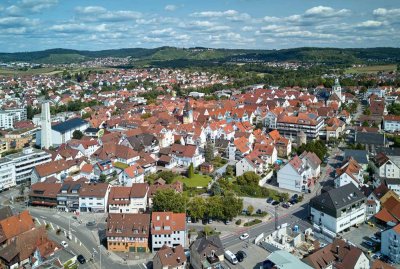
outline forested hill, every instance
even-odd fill
[[[22,62],[59,64],[68,63],[76,63],[96,58],[115,57],[130,57],[135,61],[143,63],[178,62],[200,64],[204,64],[208,62],[218,63],[235,62],[272,61],[296,61],[314,63],[337,64],[394,63],[400,62],[400,48],[353,48],[349,49],[329,48],[316,48],[310,47],[276,50],[260,50],[226,49],[190,48],[185,49],[172,47],[162,47],[153,49],[135,48],[130,48],[110,50],[91,51],[64,49],[51,49],[42,51],[9,53],[0,53],[0,62]]]

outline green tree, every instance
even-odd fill
[[[23,182],[20,186],[19,191],[19,193],[21,196],[24,195],[25,191],[25,185]]]
[[[74,136],[71,138],[75,139],[79,139],[78,140],[82,138],[83,137],[83,133],[79,130],[75,130],[72,135]]]
[[[371,112],[369,108],[366,108],[363,112],[363,114],[368,116],[371,115]]]
[[[229,164],[226,168],[226,175],[229,176],[234,176],[235,171],[234,166],[230,165]]]
[[[223,209],[222,196],[218,195],[214,196],[212,196],[207,199],[207,211],[206,213],[210,218],[215,219],[224,219],[224,213]]]
[[[212,234],[213,232],[212,226],[211,228],[209,225],[205,225],[203,229],[203,232],[205,236],[208,236]]]
[[[216,195],[220,195],[222,194],[222,190],[220,185],[218,181],[217,181],[211,186],[210,191],[211,195],[216,196]]]
[[[105,174],[101,174],[99,178],[99,182],[103,182],[102,183],[106,182],[107,178]]]
[[[251,215],[252,215],[254,211],[254,207],[251,205],[250,204],[247,208],[248,214]]]
[[[210,141],[208,141],[205,147],[205,161],[209,163],[211,163],[214,159],[214,144]]]
[[[223,209],[224,217],[227,220],[231,220],[235,217],[240,214],[243,208],[243,200],[239,198],[237,198],[233,192],[226,192],[222,199],[222,205]]]
[[[188,174],[188,178],[193,178],[194,176],[194,168],[193,163],[191,163],[188,169],[187,176]]]
[[[32,118],[33,120],[34,112],[34,111],[31,105],[28,105],[27,108],[27,119],[31,120]]]
[[[188,200],[186,196],[180,193],[175,192],[175,190],[169,189],[161,189],[156,192],[153,198],[153,211],[158,212],[162,212],[171,211],[175,213],[183,213],[186,211],[186,207]]]
[[[190,200],[188,205],[188,209],[190,213],[190,216],[196,220],[199,219],[203,219],[205,214],[207,210],[207,204],[204,198],[200,196],[196,196]]]
[[[245,172],[244,174],[238,177],[237,178],[236,180],[238,185],[247,185],[251,186],[258,185],[260,178],[261,177],[254,172]]]

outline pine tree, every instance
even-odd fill
[[[191,163],[188,169],[188,178],[193,178],[194,174],[194,168],[193,163]]]

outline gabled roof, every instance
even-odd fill
[[[163,269],[165,267],[170,268],[177,268],[182,265],[186,263],[186,256],[183,247],[179,245],[173,248],[163,245],[159,251],[158,251],[153,259],[153,263],[158,258],[161,263]]]
[[[30,230],[34,228],[35,226],[33,222],[33,218],[32,217],[26,209],[25,211],[24,210],[20,214],[12,216],[1,221],[0,222],[0,231],[1,229],[0,238],[0,242],[3,242],[12,238],[20,234]]]
[[[74,118],[58,124],[52,126],[52,129],[60,133],[65,133],[70,130],[75,129],[83,125],[88,124],[88,122],[80,118]]]

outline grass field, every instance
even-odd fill
[[[174,181],[178,180],[184,183],[188,187],[207,187],[209,182],[211,181],[211,177],[205,175],[195,174],[193,178],[189,178],[181,176],[178,177],[174,179]]]
[[[395,64],[392,64],[388,65],[377,65],[358,67],[353,67],[349,68],[344,72],[348,74],[353,73],[359,74],[364,73],[376,73],[382,71],[387,72],[396,70],[396,66]]]

